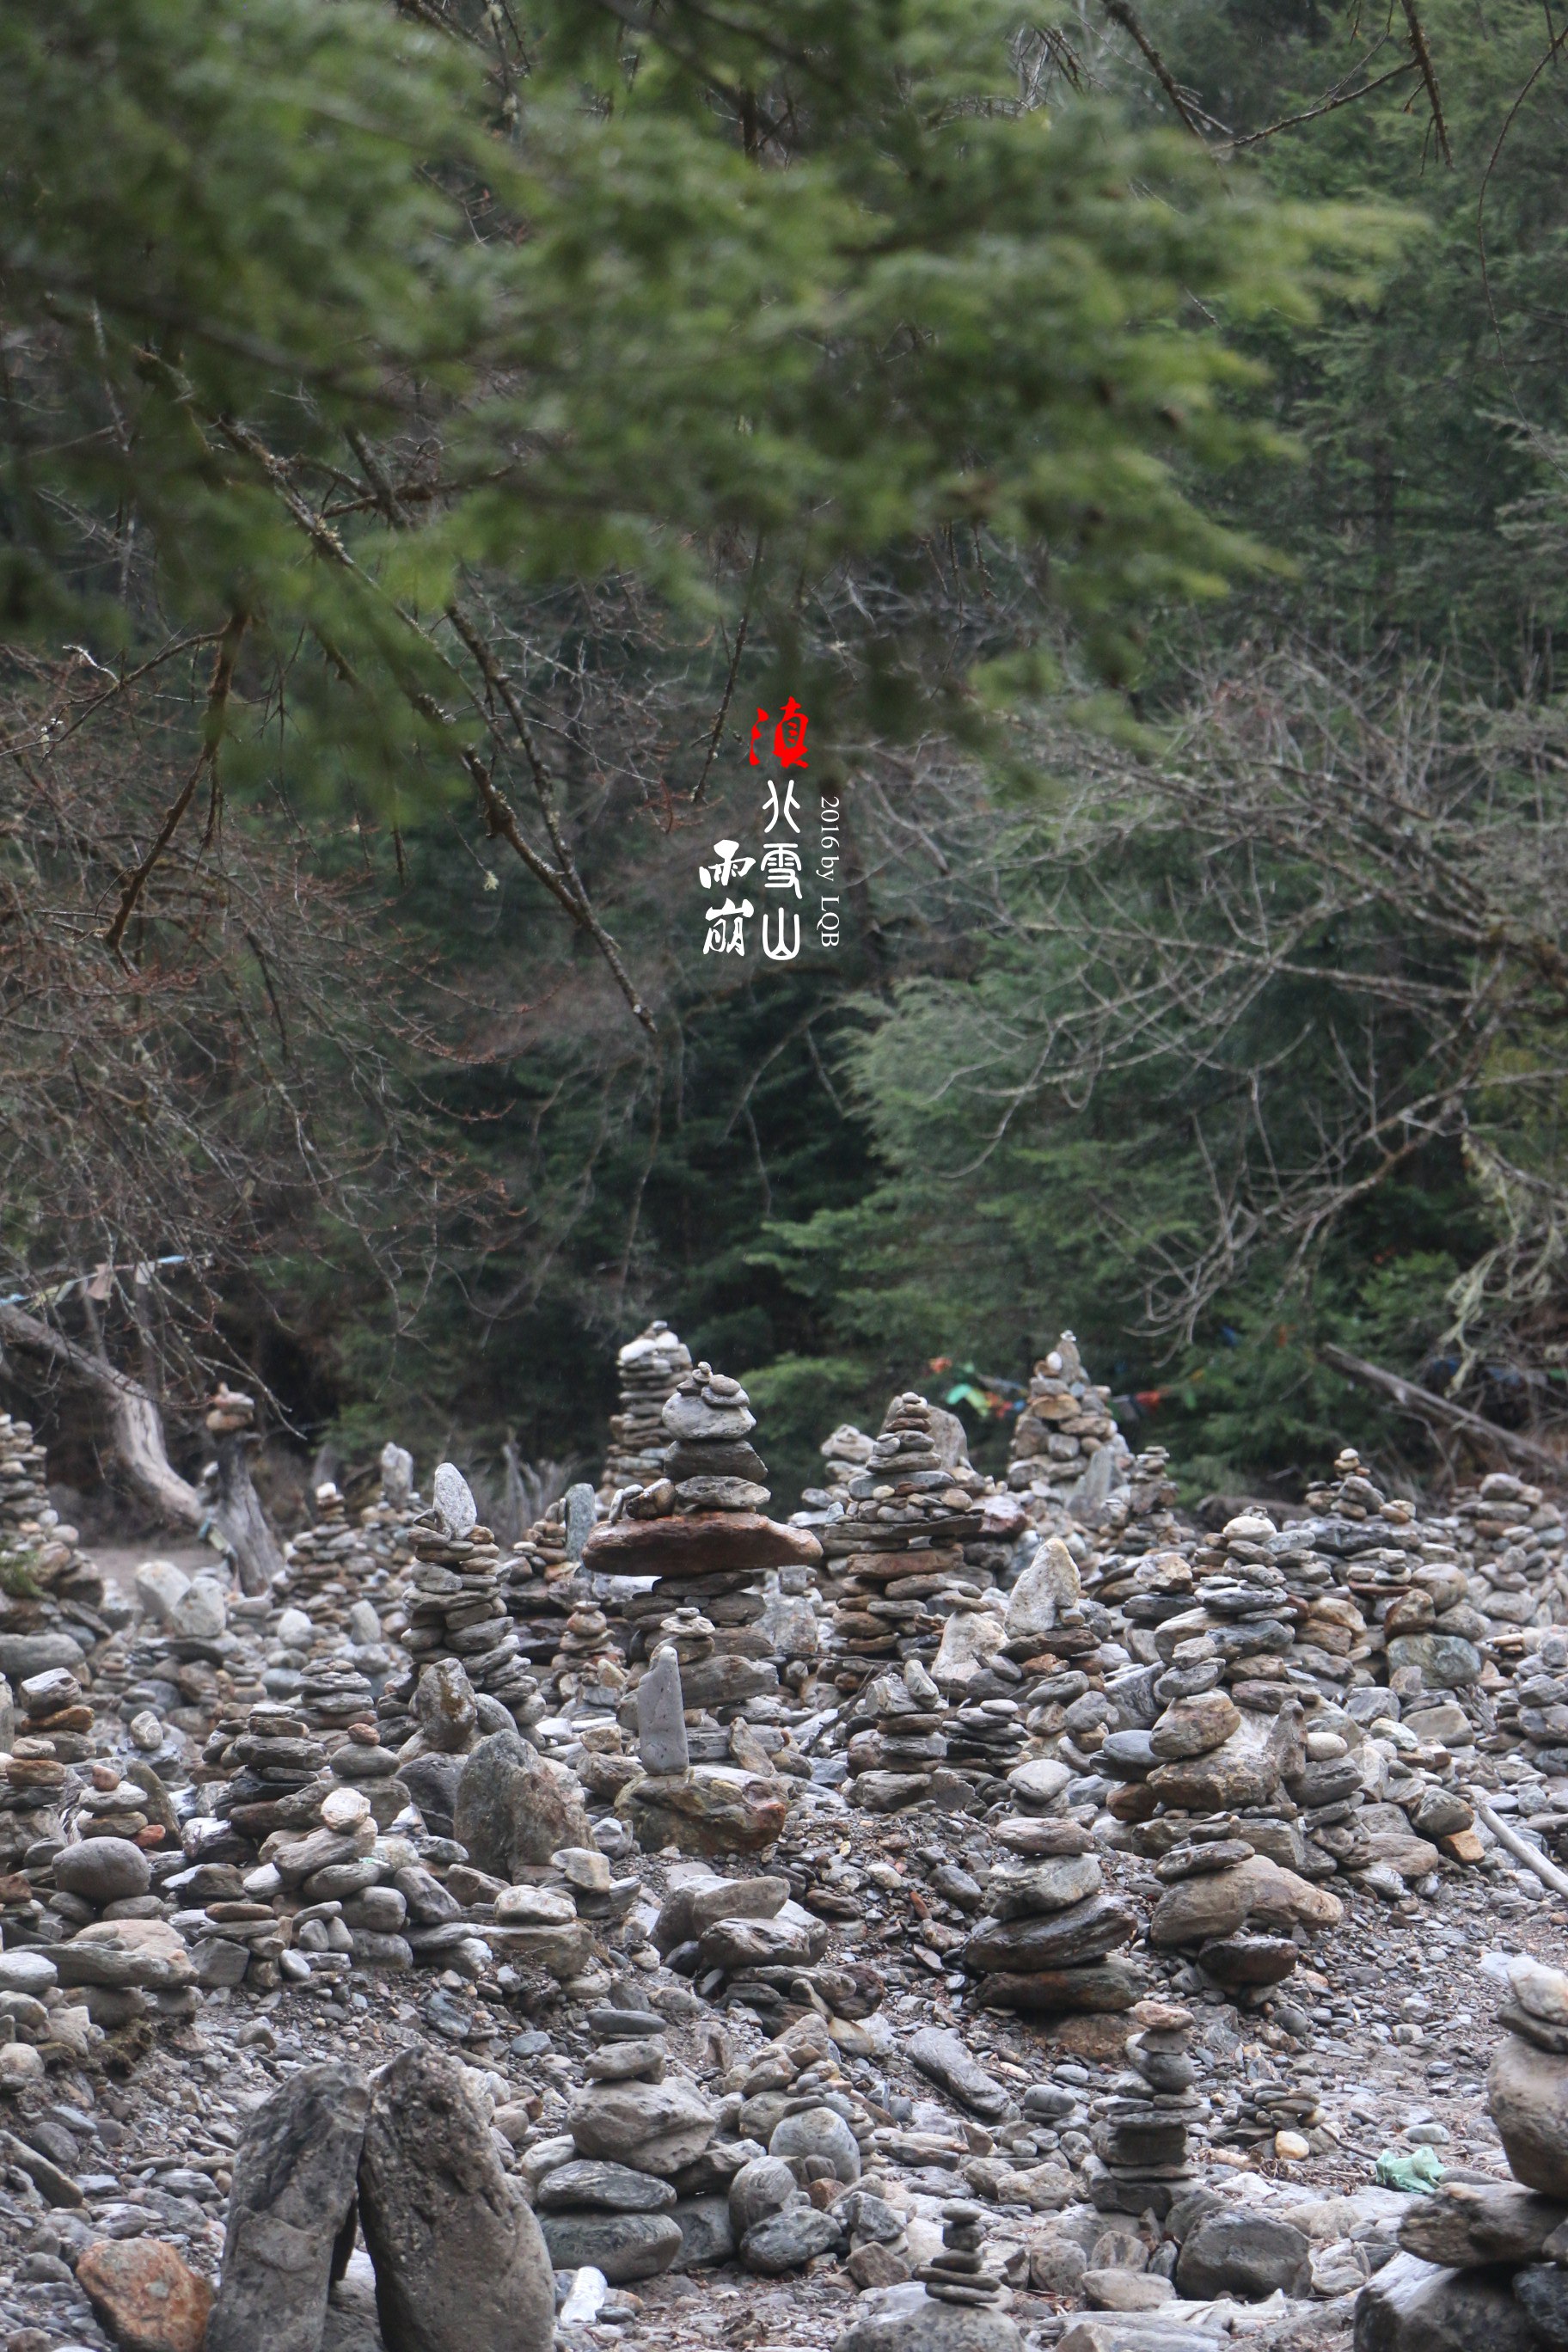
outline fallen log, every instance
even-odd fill
[[[281,1563],[279,1551],[252,1488],[243,1443],[226,1440],[219,1445],[219,1497],[215,1508],[169,1463],[161,1412],[154,1398],[139,1381],[37,1317],[14,1305],[0,1303],[0,1342],[45,1359],[67,1378],[98,1393],[107,1408],[117,1462],[129,1486],[164,1525],[199,1534],[214,1527],[234,1556],[244,1591],[262,1591]]]
[[[1495,1448],[1559,1484],[1568,1475],[1568,1461],[1536,1440],[1503,1427],[1409,1381],[1331,1343],[1322,1343],[1316,1352],[1332,1369],[1389,1397],[1405,1412],[1431,1424]]]

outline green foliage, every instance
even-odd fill
[[[108,644],[134,631],[112,596],[109,541],[133,513],[143,562],[141,617],[207,629],[246,614],[255,740],[236,775],[271,772],[382,800],[462,784],[461,752],[482,736],[462,646],[443,616],[467,573],[537,585],[630,576],[695,621],[725,583],[715,540],[750,546],[758,631],[825,718],[919,700],[924,614],[857,620],[806,656],[795,621],[802,588],[853,559],[910,571],[931,532],[984,531],[1026,554],[1047,594],[1079,614],[1108,667],[1126,668],[1125,610],[1151,594],[1214,592],[1254,551],[1189,501],[1178,475],[1258,457],[1271,439],[1225,398],[1249,369],[1196,308],[1307,320],[1320,279],[1389,241],[1373,215],[1271,204],[1246,173],[1225,185],[1171,133],[1128,134],[1104,108],[1029,113],[1006,101],[1008,14],[941,0],[910,8],[742,5],[722,20],[679,0],[629,35],[619,9],[542,6],[500,104],[473,50],[363,0],[216,0],[195,15],[163,0],[74,0],[9,9],[0,30],[0,138],[7,194],[0,240],[14,368],[5,410],[5,609],[13,633],[95,624]],[[764,167],[741,140],[735,109],[785,111]],[[1038,593],[994,650],[1038,633]]]

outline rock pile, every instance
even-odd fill
[[[1207,2105],[1193,2089],[1195,2070],[1189,2052],[1194,2021],[1191,2011],[1174,2003],[1146,1998],[1131,2013],[1138,2030],[1126,2041],[1127,2073],[1117,2078],[1108,2097],[1097,2105],[1096,2162],[1089,2179],[1089,2194],[1100,2210],[1142,2215],[1150,2211],[1162,2221],[1194,2178],[1188,2142],[1191,2123]]]
[[[1506,1987],[1500,2020],[1506,2032],[1491,2061],[1487,2099],[1515,2184],[1448,2181],[1414,2201],[1397,2233],[1402,2252],[1360,2293],[1355,2310],[1355,2352],[1422,2352],[1428,2345],[1489,2345],[1502,2352],[1539,2352],[1568,2339],[1568,1976],[1521,1955],[1493,1962]]]
[[[1130,1455],[1110,1408],[1110,1391],[1089,1381],[1074,1334],[1065,1330],[1053,1349],[1034,1366],[1026,1402],[1014,1430],[1007,1484],[1023,1499],[1035,1524],[1052,1528],[1068,1511],[1083,1521],[1107,1503],[1115,1489],[1126,1484]]]
[[[458,1662],[472,1685],[511,1713],[534,1697],[538,1685],[524,1665],[501,1588],[502,1555],[489,1528],[479,1526],[472,1493],[453,1465],[438,1465],[433,1479],[433,1508],[412,1533],[415,1559],[406,1606],[407,1628],[399,1637],[412,1669],[381,1696],[380,1711],[388,1727],[405,1722],[420,1678],[428,1667],[446,1658]]]
[[[610,1443],[599,1486],[599,1502],[607,1512],[620,1489],[651,1486],[659,1477],[668,1437],[661,1418],[665,1404],[679,1381],[692,1370],[690,1353],[667,1322],[656,1320],[620,1349],[616,1360],[621,1411],[610,1420]]]
[[[629,1654],[639,1663],[662,1647],[675,1674],[675,1697],[661,1709],[629,1700],[629,1717],[637,1721],[646,1778],[625,1790],[620,1804],[645,1843],[669,1836],[696,1853],[720,1850],[732,1837],[736,1850],[755,1850],[775,1838],[783,1814],[783,1783],[763,1802],[742,1795],[749,1767],[693,1756],[684,1717],[707,1714],[731,1757],[739,1742],[752,1769],[771,1764],[759,1738],[737,1727],[748,1714],[766,1722],[780,1712],[778,1671],[762,1622],[766,1605],[759,1580],[771,1568],[815,1566],[822,1556],[815,1536],[766,1518],[765,1466],[749,1441],[755,1423],[742,1388],[704,1364],[684,1375],[661,1411],[668,1443],[658,1480],[619,1498],[616,1516],[586,1537],[584,1568],[608,1577],[655,1580],[625,1603]]]
[[[65,1523],[50,1503],[46,1482],[47,1456],[29,1423],[0,1412],[0,1676],[21,1678],[59,1664],[79,1669],[84,1656],[110,1633],[103,1581],[91,1560],[79,1550],[78,1530]],[[125,1614],[111,1612],[121,1623]]]
[[[983,1534],[985,1484],[965,1458],[961,1424],[912,1391],[894,1397],[863,1468],[848,1479],[842,1517],[825,1530],[824,1545],[840,1564],[833,1583],[832,1672],[838,1688],[850,1692],[884,1663],[917,1657],[929,1665],[936,1660],[952,1616],[974,1608],[986,1619],[979,1643],[954,1636],[947,1658],[961,1681],[964,1664],[991,1648],[991,1617],[980,1597],[995,1581],[989,1567],[971,1565],[963,1549]]]
[[[1003,1820],[995,1834],[1018,1858],[1015,1866],[993,1871],[985,1892],[986,1912],[957,1955],[963,1965],[982,1978],[981,1997],[987,2006],[1032,2013],[1106,2013],[1131,2009],[1146,1987],[1142,1971],[1113,1956],[1130,1943],[1141,1924],[1130,1903],[1107,1891],[1092,1833],[1072,1821],[1044,1819]]]

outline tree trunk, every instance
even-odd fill
[[[155,1401],[141,1382],[37,1318],[13,1306],[0,1304],[0,1342],[47,1359],[64,1374],[98,1393],[107,1407],[118,1463],[132,1489],[164,1524],[196,1533],[211,1520],[233,1551],[244,1592],[261,1592],[281,1564],[278,1548],[251,1485],[244,1437],[225,1437],[218,1442],[220,1496],[217,1508],[210,1514],[197,1491],[174,1469],[167,1457],[162,1417]]]
[[[1348,1377],[1385,1394],[1410,1414],[1510,1456],[1557,1485],[1568,1475],[1568,1462],[1537,1441],[1496,1423],[1335,1345],[1324,1343],[1318,1351],[1323,1361]]]
[[[260,1442],[252,1433],[236,1432],[218,1437],[216,1447],[219,1498],[214,1519],[236,1558],[242,1590],[247,1596],[262,1593],[283,1565],[281,1554],[250,1479],[249,1455]]]

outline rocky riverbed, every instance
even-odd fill
[[[389,1449],[369,1500],[323,1487],[271,1591],[245,1599],[217,1562],[143,1560],[107,1580],[52,1509],[26,1424],[0,1428],[0,1526],[10,1563],[0,1635],[0,2347],[172,2352],[512,2352],[731,2346],[763,2352],[1217,2352],[1228,2343],[1394,2352],[1568,2345],[1568,2000],[1559,1853],[1568,1820],[1568,1647],[1560,1514],[1538,1490],[1495,1477],[1439,1517],[1382,1492],[1350,1454],[1293,1517],[1184,1520],[1157,1456],[1131,1457],[1068,1339],[1039,1368],[1007,1481],[976,1475],[949,1415],[901,1394],[876,1441],[841,1428],[825,1444],[829,1483],[776,1522],[748,1398],[659,1328],[627,1350],[616,1475],[569,1495],[510,1551],[492,1538],[459,1472]]]

